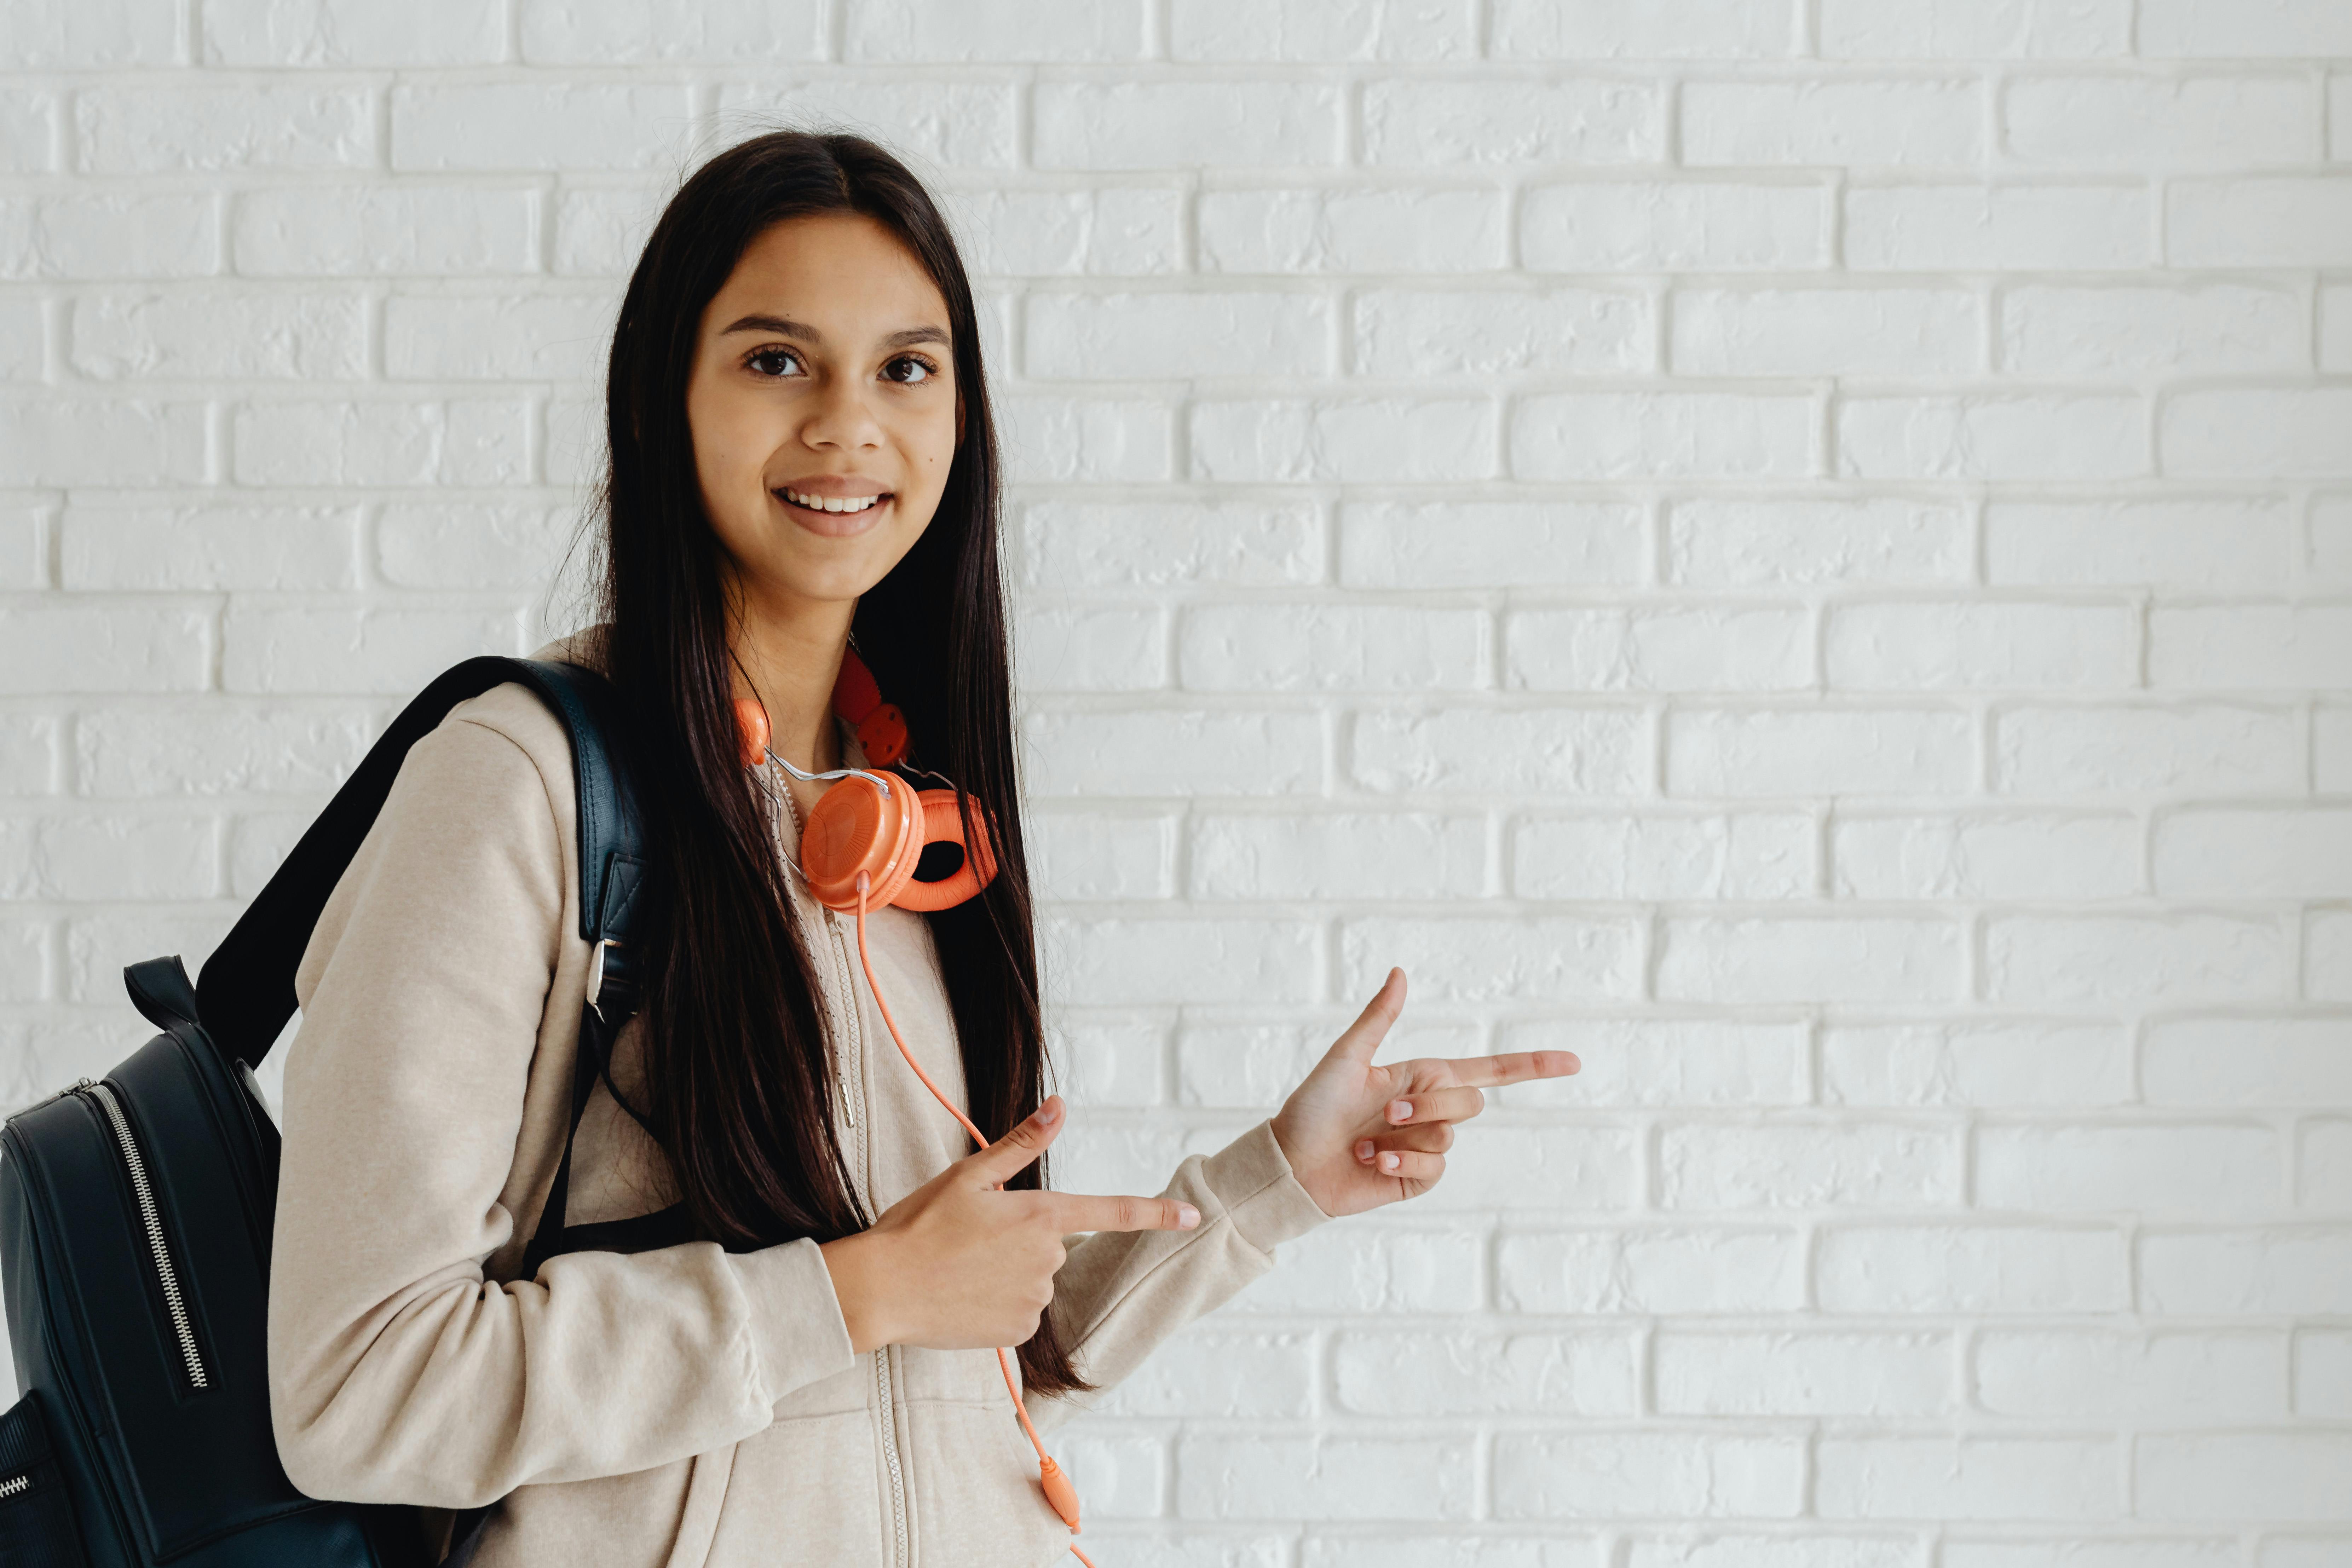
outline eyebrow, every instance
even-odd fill
[[[813,326],[786,318],[761,314],[751,314],[740,318],[723,330],[721,336],[748,331],[759,331],[799,338],[812,344],[823,346],[824,335]],[[926,325],[904,330],[886,336],[880,342],[882,348],[899,348],[923,342],[935,342],[944,346],[950,344],[949,335],[938,326]]]

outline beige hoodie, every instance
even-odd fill
[[[325,907],[297,976],[304,1019],[285,1061],[285,1140],[268,1303],[274,1431],[295,1485],[317,1496],[460,1509],[504,1498],[475,1560],[480,1568],[741,1568],[782,1563],[921,1567],[1066,1563],[1069,1534],[1044,1501],[992,1352],[897,1347],[855,1355],[817,1245],[805,1239],[737,1256],[703,1242],[632,1255],[571,1253],[516,1278],[559,1160],[590,949],[579,935],[573,779],[564,730],[525,687],[508,684],[462,704],[411,751],[382,814]],[[1185,1159],[1164,1191],[1202,1210],[1198,1229],[1074,1237],[1052,1307],[1085,1376],[1108,1389],[1171,1334],[1271,1267],[1273,1247],[1325,1219],[1263,1122],[1215,1155]],[[839,1129],[861,1198],[877,1215],[970,1150],[962,1131],[898,1058],[856,959],[853,920],[822,909],[788,872],[845,1093]],[[961,1100],[963,1079],[952,1017],[925,917],[891,907],[867,916],[873,963],[908,1045],[945,1091]],[[599,1086],[578,1133],[569,1219],[576,1225],[646,1214],[676,1196],[659,1149]],[[625,1092],[641,1080],[636,1024],[617,1043],[614,1076]],[[1087,1401],[1034,1399],[1041,1431],[1063,1422]]]

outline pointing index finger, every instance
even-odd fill
[[[1555,1049],[1450,1059],[1444,1065],[1451,1069],[1454,1083],[1464,1086],[1486,1087],[1572,1075],[1580,1069],[1580,1060],[1572,1053]]]
[[[1192,1205],[1171,1199],[1053,1193],[1043,1194],[1056,1228],[1065,1233],[1194,1228],[1200,1222],[1200,1213]]]

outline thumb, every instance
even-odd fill
[[[1406,991],[1404,971],[1391,966],[1381,985],[1353,1023],[1335,1041],[1323,1059],[1346,1061],[1368,1066],[1403,1007]]]
[[[1001,1185],[1041,1156],[1066,1123],[1064,1102],[1057,1095],[1048,1097],[1037,1110],[1014,1127],[1002,1139],[960,1162],[976,1178],[990,1186]]]

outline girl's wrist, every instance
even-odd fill
[[[881,1289],[876,1252],[880,1238],[868,1230],[819,1245],[855,1354],[863,1354],[890,1343],[899,1337],[888,1321],[885,1308],[888,1293]]]

